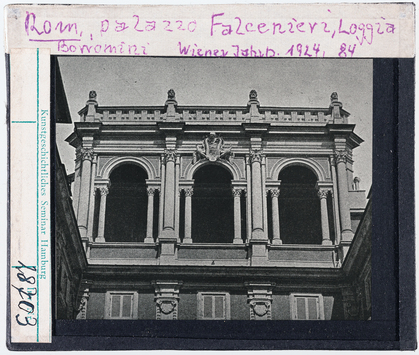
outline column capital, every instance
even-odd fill
[[[109,188],[107,187],[102,187],[98,188],[100,191],[101,196],[105,196],[109,194]]]
[[[272,199],[273,198],[278,198],[280,194],[280,189],[278,188],[273,188],[275,189],[270,189]]]
[[[94,155],[93,153],[93,149],[91,148],[81,148],[80,153],[82,161],[83,160],[88,160],[92,161]]]
[[[319,198],[322,199],[326,199],[327,197],[328,192],[332,190],[325,188],[319,188],[317,192]]]
[[[346,150],[335,150],[335,156],[336,164],[342,163],[340,162],[346,163],[346,162],[348,158],[348,154]]]
[[[232,190],[233,197],[240,197],[244,189],[242,188],[237,187],[233,187]]]
[[[330,162],[331,166],[336,166],[336,159],[334,154],[331,154],[330,157]]]
[[[193,191],[194,191],[193,187],[187,187],[189,188],[184,188],[185,196],[186,197],[192,197],[193,195]]]
[[[164,153],[164,161],[165,163],[170,162],[176,162],[178,155],[177,151],[174,149],[166,149]]]
[[[256,149],[254,150],[250,150],[249,155],[249,162],[252,163],[257,162],[262,163],[263,157],[262,150]]]
[[[150,195],[154,195],[156,188],[152,187],[147,187],[147,194]]]

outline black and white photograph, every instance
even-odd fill
[[[302,321],[373,321],[371,269],[372,231],[373,59],[217,58],[52,56],[52,91],[56,121],[55,185],[54,318],[58,320],[105,320]]]

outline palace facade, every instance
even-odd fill
[[[329,106],[323,108],[265,107],[260,105],[256,91],[250,91],[247,105],[230,107],[179,106],[173,90],[169,90],[164,106],[111,107],[98,105],[97,94],[91,90],[85,107],[79,111],[80,119],[67,141],[77,151],[72,196],[75,219],[87,262],[81,276],[78,318],[88,319],[317,320],[344,319],[371,319],[371,204],[367,204],[365,191],[359,190],[359,179],[353,176],[353,150],[362,143],[335,92],[331,96]]]

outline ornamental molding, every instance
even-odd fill
[[[186,197],[192,197],[193,195],[193,188],[191,187],[187,188],[184,188],[185,196]]]
[[[230,162],[230,158],[235,155],[231,151],[231,147],[225,147],[223,138],[219,135],[214,132],[210,132],[204,139],[201,143],[196,146],[196,151],[194,152],[193,163],[194,164],[202,159],[206,159],[212,162],[219,160],[225,160]]]

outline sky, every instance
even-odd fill
[[[78,111],[84,107],[90,91],[95,89],[99,106],[118,106],[163,105],[167,97],[167,91],[172,88],[176,93],[176,98],[179,105],[208,105],[221,106],[234,105],[243,106],[247,104],[249,92],[254,88],[257,92],[261,106],[306,107],[329,107],[331,93],[336,91],[344,109],[350,113],[349,122],[356,124],[355,132],[365,141],[354,152],[354,175],[361,179],[360,188],[368,192],[371,186],[372,176],[372,59],[331,59],[235,58],[105,57],[60,57],[59,61],[71,116],[73,123],[79,121]],[[75,150],[64,141],[73,130],[73,125],[65,124],[57,124],[57,143],[61,158],[69,174],[74,171]]]

